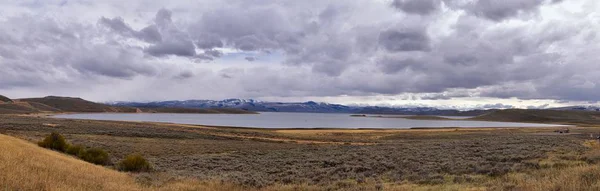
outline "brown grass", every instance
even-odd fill
[[[284,185],[276,184],[261,188],[250,188],[216,180],[197,180],[186,178],[169,180],[157,185],[150,185],[142,184],[132,176],[99,166],[93,165],[59,153],[41,148],[33,144],[23,140],[0,134],[0,176],[0,187],[4,190],[215,190],[231,190],[235,191],[248,190],[263,190],[267,191],[282,190],[376,190],[380,188],[387,190],[403,191],[408,190],[530,190],[534,191],[553,190],[600,190],[600,166],[594,164],[574,163],[564,166],[555,167],[551,166],[537,170],[510,173],[496,178],[485,176],[473,176],[473,181],[467,182],[452,180],[452,176],[446,176],[443,183],[431,185],[427,184],[416,184],[408,182],[378,182],[370,179],[360,183],[354,180],[342,180],[323,185],[295,184]],[[600,144],[596,141],[585,141],[584,145],[591,149],[587,154],[597,154],[600,148]],[[556,153],[538,161],[541,163],[558,158],[564,158],[574,153]]]
[[[0,173],[0,185],[2,185],[2,189],[13,190],[137,190],[134,179],[126,174],[117,172],[100,166],[92,165],[86,162],[52,151],[41,148],[31,143],[19,139],[4,135],[0,135]]]
[[[180,180],[172,181],[160,186],[149,187],[138,184],[133,176],[100,166],[91,164],[63,154],[42,148],[24,140],[0,134],[0,173],[0,190],[71,190],[75,191],[84,190],[246,190],[245,188],[235,185],[223,183],[216,181],[208,181]]]
[[[598,127],[571,128],[573,133],[560,135],[552,132],[555,128],[514,128],[379,130],[348,130],[326,129],[300,130],[228,128],[170,124],[57,119],[32,116],[0,116],[0,133],[38,142],[51,131],[61,132],[70,143],[106,149],[116,162],[133,153],[142,153],[157,170],[152,172],[137,174],[127,174],[87,163],[66,155],[40,148],[25,141],[0,135],[0,190],[242,190],[376,190],[380,188],[387,190],[598,190],[596,179],[600,181],[600,143],[588,135],[600,132]],[[367,142],[374,145],[351,144]],[[329,144],[313,144],[323,142]]]

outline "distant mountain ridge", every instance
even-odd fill
[[[251,99],[226,99],[221,101],[213,100],[195,100],[173,101],[145,102],[112,102],[107,104],[115,106],[147,108],[164,107],[197,108],[236,108],[249,111],[264,112],[298,112],[321,113],[349,113],[372,114],[386,114],[409,115],[438,115],[461,116],[475,116],[490,112],[487,110],[474,110],[470,111],[448,110],[444,110],[431,107],[401,108],[373,106],[348,106],[344,105],[310,101],[306,102],[271,102],[259,101]]]
[[[550,108],[550,110],[572,110],[589,111],[600,111],[600,106],[567,106],[569,107],[564,107]]]
[[[222,113],[233,114],[250,114],[255,112],[232,108],[188,108],[168,107],[142,108],[110,105],[88,101],[81,98],[69,97],[50,96],[38,98],[30,98],[16,99],[12,100],[4,96],[0,96],[0,114],[20,114],[43,113],[85,112],[101,112],[124,113],[195,113],[218,114]]]

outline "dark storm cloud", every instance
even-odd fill
[[[206,50],[203,52],[207,55],[209,55],[216,58],[220,57],[224,54],[220,51],[216,50]]]
[[[407,13],[413,14],[426,15],[430,14],[435,11],[439,9],[441,6],[441,1],[439,0],[394,0],[392,3],[393,6]]]
[[[169,27],[172,23],[172,18],[171,20],[172,13],[171,11],[163,8],[158,11],[155,16],[155,22],[159,27],[164,28]]]
[[[192,57],[196,56],[196,48],[192,40],[186,32],[182,31],[173,24],[172,19],[172,11],[165,9],[160,9],[156,14],[154,21],[155,21],[157,28],[161,35],[161,40],[150,46],[145,49],[144,51],[151,55],[156,56],[166,56],[171,55],[187,57]],[[157,33],[151,32],[155,37]]]
[[[136,36],[141,39],[145,41],[154,43],[162,41],[162,37],[158,29],[155,25],[151,25],[149,26],[148,26],[139,31]]]
[[[204,13],[200,20],[189,28],[190,32],[200,48],[210,48],[221,47],[225,44],[241,50],[248,51],[273,49],[277,49],[287,45],[282,43],[289,38],[295,38],[291,29],[291,24],[288,20],[284,12],[278,7],[248,7],[245,9],[231,5],[230,7],[216,10],[210,12]]]
[[[481,0],[477,0],[475,3],[467,7],[466,10],[471,13],[491,20],[498,21],[517,16],[520,14],[528,14],[532,12],[536,12],[539,6],[543,4],[546,0]]]
[[[179,80],[183,80],[188,79],[194,77],[194,73],[190,71],[184,71],[174,76],[173,78]]]
[[[195,43],[198,48],[205,49],[221,48],[223,47],[223,43],[219,37],[220,36],[214,35],[212,36],[207,36],[204,38],[197,39]]]
[[[421,70],[423,64],[426,64],[411,58],[402,58],[398,59],[392,58],[384,58],[378,62],[378,64],[383,73],[390,74],[394,74],[406,69],[419,70]]]
[[[138,39],[153,44],[143,49],[146,53],[153,56],[160,57],[172,55],[186,57],[196,57],[196,47],[193,41],[190,37],[188,33],[181,30],[173,24],[171,11],[166,9],[161,9],[155,14],[154,23],[138,31],[136,31],[126,24],[122,18],[118,17],[112,19],[102,18],[98,22],[108,27],[117,33],[126,37],[134,37]],[[200,43],[196,42],[204,47],[219,47],[218,40],[219,39],[208,42],[213,44]],[[213,52],[205,53],[205,55],[212,57],[218,57],[213,50]]]
[[[126,24],[122,18],[117,17],[110,19],[103,17],[99,21],[99,23],[106,26],[112,30],[124,36],[131,37],[135,37],[141,40],[148,42],[161,42],[162,38],[160,33],[155,25],[151,25],[144,28],[139,31],[136,31]]]
[[[392,52],[405,51],[425,51],[429,50],[429,37],[423,31],[419,31],[401,30],[389,29],[391,30],[386,30],[381,32],[379,36],[379,44],[387,50]]]
[[[0,56],[0,67],[4,69],[0,73],[0,87],[23,87],[30,86],[43,87],[49,84],[60,84],[81,81],[85,79],[106,78],[128,79],[140,75],[156,75],[156,68],[143,59],[143,53],[138,49],[131,49],[114,44],[104,44],[92,43],[92,38],[101,33],[88,26],[69,23],[60,23],[50,19],[41,19],[33,17],[15,17],[0,21],[0,25],[11,27],[0,29],[0,36],[4,39],[0,41],[0,50],[10,50],[9,56]],[[113,28],[116,32],[131,35],[133,31],[118,18],[114,19],[102,18],[100,22]],[[39,31],[34,33],[30,31]]]
[[[154,56],[160,56],[173,55],[190,57],[196,55],[195,47],[192,42],[184,40],[170,40],[172,41],[161,42],[152,46],[148,47],[145,51],[150,54]]]
[[[136,32],[132,29],[126,24],[125,23],[122,18],[118,17],[112,18],[114,19],[110,19],[103,17],[98,21],[102,24],[105,25],[115,31],[124,35],[133,35],[134,32]]]
[[[244,59],[250,62],[252,62],[256,60],[256,58],[254,57],[245,57]]]

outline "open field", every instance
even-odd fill
[[[154,165],[156,172],[128,175],[134,183],[129,183],[132,189],[147,188],[164,190],[185,187],[209,189],[210,185],[214,188],[278,190],[294,189],[319,190],[346,190],[352,188],[359,190],[375,190],[382,188],[389,190],[461,190],[465,189],[482,190],[488,189],[497,190],[523,189],[528,190],[581,190],[581,184],[590,187],[598,185],[600,153],[598,144],[588,134],[600,132],[600,128],[590,126],[573,128],[571,134],[557,134],[552,132],[558,128],[495,128],[453,129],[385,130],[348,130],[332,129],[292,130],[270,129],[222,128],[171,124],[57,119],[34,116],[0,115],[0,133],[35,142],[54,131],[62,133],[70,143],[102,148],[109,152],[113,161],[117,161],[132,153],[142,153]],[[567,169],[569,173],[559,173]],[[105,170],[115,167],[110,165]]]

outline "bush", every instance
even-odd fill
[[[45,139],[38,143],[39,146],[50,149],[62,152],[65,152],[68,148],[69,146],[64,137],[58,133],[54,132],[52,132],[52,133],[45,138]]]
[[[138,172],[147,171],[151,170],[151,167],[147,160],[141,155],[139,154],[131,154],[121,161],[118,165],[119,170],[126,171]]]
[[[85,152],[85,151],[84,147],[83,147],[79,145],[72,145],[74,146],[69,146],[69,147],[66,151],[66,153],[74,156],[82,156]]]
[[[92,148],[85,151],[79,153],[79,157],[83,160],[94,164],[102,165],[106,165],[110,163],[110,159],[108,153],[102,149],[98,148]]]

